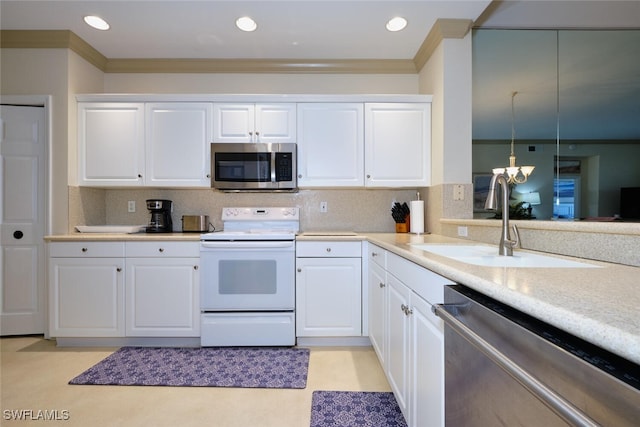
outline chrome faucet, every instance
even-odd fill
[[[517,227],[513,224],[513,232],[516,240],[511,239],[509,223],[509,188],[507,180],[504,173],[494,173],[489,186],[489,192],[485,204],[485,209],[490,210],[497,210],[497,198],[496,189],[498,182],[501,186],[502,210],[502,227],[501,236],[499,244],[499,255],[508,256],[513,256],[513,248],[519,245],[520,239]]]

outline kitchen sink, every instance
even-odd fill
[[[543,268],[600,268],[599,266],[542,254],[515,250],[512,256],[502,256],[498,255],[498,248],[494,246],[480,245],[444,244],[421,244],[410,244],[411,247],[462,262],[477,265],[490,267]]]

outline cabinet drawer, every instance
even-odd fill
[[[126,253],[127,257],[199,257],[199,242],[181,242],[159,241],[152,242],[126,242]]]
[[[296,257],[361,257],[361,241],[342,241],[338,242],[328,241],[318,241],[314,242],[307,241],[303,242],[296,242]]]
[[[397,278],[422,298],[431,304],[442,303],[444,300],[444,286],[454,284],[454,282],[431,271],[414,263],[394,254],[390,253],[387,258],[387,271]]]
[[[369,261],[376,264],[380,266],[384,269],[386,269],[387,263],[387,251],[377,246],[372,244],[368,244],[367,251],[368,255],[367,256]]]
[[[125,253],[124,242],[104,242],[89,241],[85,242],[51,242],[49,245],[49,257],[85,257],[89,258],[100,257],[124,257]]]

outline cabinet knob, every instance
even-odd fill
[[[141,176],[143,175],[139,174],[136,176],[141,179],[143,177]]]
[[[88,250],[88,248],[84,247],[80,250],[84,253],[86,253]]]
[[[301,268],[297,268],[297,272],[301,273],[300,272],[303,270]]]
[[[192,268],[195,268],[193,269],[197,271],[199,268],[200,267],[196,265]]]
[[[380,282],[379,285],[380,288],[384,288],[386,285],[382,282]]]
[[[164,249],[162,248],[160,248],[158,249],[160,253],[163,253],[164,251]]]
[[[372,252],[371,255],[373,257],[375,257],[379,255],[378,253],[374,252]]]
[[[206,178],[211,178],[211,174],[206,174]]]
[[[122,270],[122,268],[121,267],[117,267],[116,270],[117,272],[121,272]]]
[[[367,179],[369,179],[371,178],[371,175],[367,174],[366,178],[367,176]]]
[[[20,230],[15,230],[13,234],[14,239],[19,240],[23,238],[24,237],[24,233]]]
[[[299,174],[298,177],[300,180],[302,178],[302,174]]]
[[[331,252],[331,248],[329,246],[327,249],[326,247],[326,252],[329,253]]]

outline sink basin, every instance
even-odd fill
[[[522,251],[514,251],[513,256],[502,256],[498,255],[498,248],[493,246],[479,245],[437,244],[422,244],[409,244],[413,248],[429,252],[458,261],[476,265],[491,267],[508,267],[533,268],[537,267],[544,268],[599,268],[599,266],[565,259],[557,257]]]

